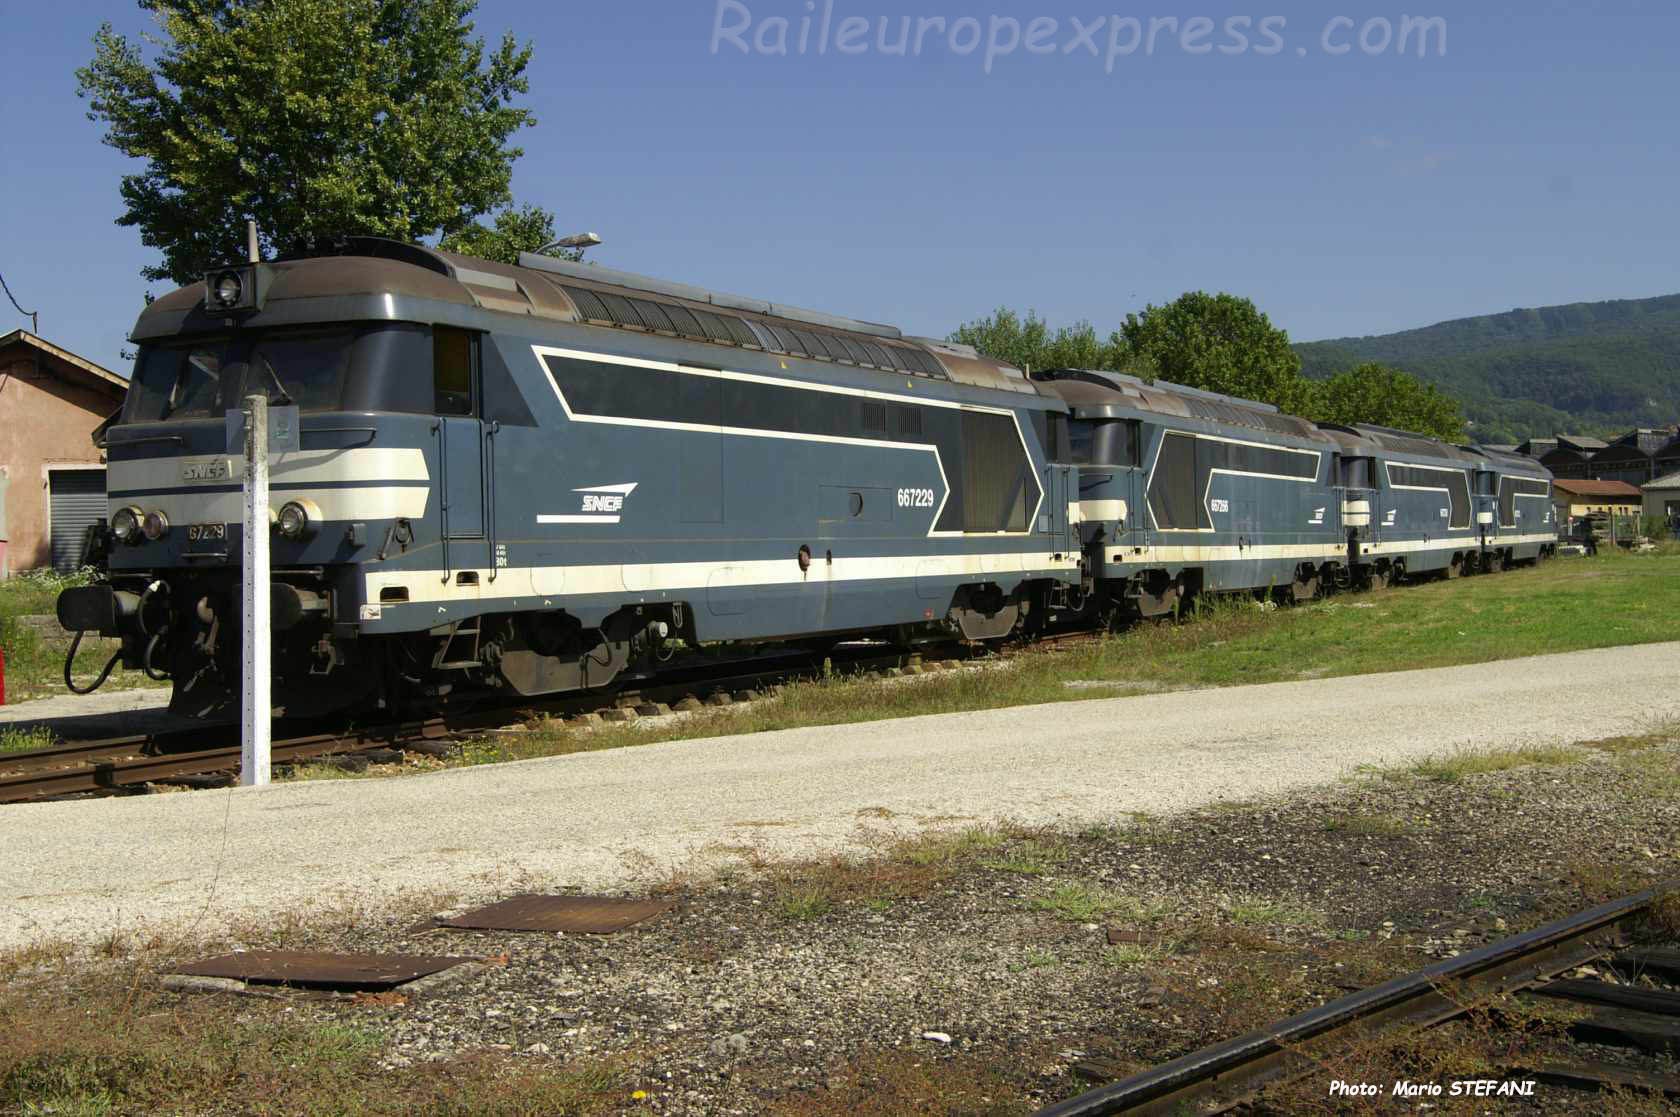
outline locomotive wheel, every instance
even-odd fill
[[[1461,560],[1453,559],[1443,573],[1444,578],[1451,580],[1462,577],[1465,572]]]
[[[1390,578],[1387,570],[1373,569],[1368,577],[1367,588],[1372,591],[1378,591],[1386,589],[1390,583]]]

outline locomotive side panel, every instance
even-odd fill
[[[1055,552],[1043,528],[1043,452],[1032,413],[951,396],[987,394],[918,384],[889,390],[879,382],[850,385],[804,379],[784,360],[774,375],[499,335],[491,341],[507,358],[535,425],[496,429],[490,479],[497,567],[464,586],[437,576],[414,585],[414,569],[368,568],[366,597],[371,601],[399,586],[410,594],[407,606],[382,609],[369,631],[400,631],[437,623],[416,606],[468,601],[480,612],[564,610],[588,627],[627,605],[683,603],[700,641],[751,640],[862,630],[942,619],[959,589],[982,581],[1010,594],[1026,579],[1076,578],[1077,558]]]

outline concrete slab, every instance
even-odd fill
[[[22,730],[45,726],[63,740],[93,740],[139,733],[193,728],[205,723],[171,715],[167,710],[170,692],[167,687],[120,690],[101,690],[86,696],[66,694],[0,706],[0,727]]]

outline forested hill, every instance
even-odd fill
[[[1620,433],[1632,427],[1666,425],[1680,419],[1680,294],[1654,298],[1571,304],[1461,319],[1387,335],[1297,344],[1306,375],[1319,379],[1363,361],[1381,361],[1414,373],[1463,401],[1476,441],[1498,443],[1557,433]]]

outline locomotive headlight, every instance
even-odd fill
[[[120,542],[131,545],[141,538],[143,513],[138,507],[123,507],[113,514],[110,525],[112,533]]]
[[[217,274],[212,281],[210,293],[213,301],[219,308],[230,309],[239,306],[243,293],[243,282],[238,270],[229,270]]]
[[[152,510],[145,513],[140,522],[141,531],[145,538],[154,542],[163,538],[169,532],[169,523],[164,513],[160,510]]]
[[[276,522],[277,529],[282,537],[293,540],[305,539],[313,536],[319,528],[321,516],[319,508],[309,501],[289,501],[280,508]]]

